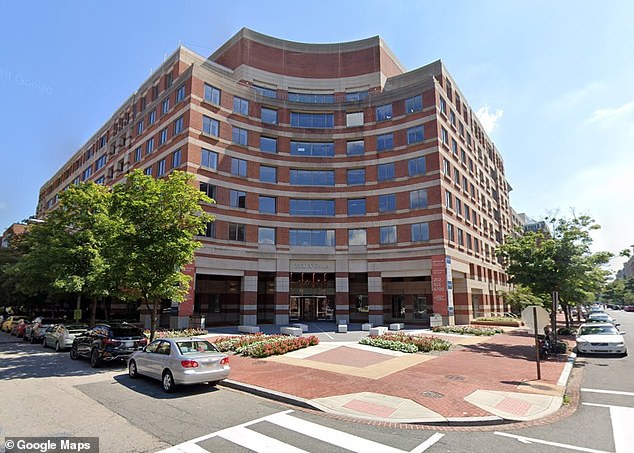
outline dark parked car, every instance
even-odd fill
[[[142,349],[147,343],[147,339],[144,334],[143,330],[131,324],[125,323],[112,323],[110,324],[100,324],[90,329],[83,334],[75,338],[70,351],[70,355],[71,359],[75,360],[81,357],[90,358],[90,363],[93,368],[98,368],[103,361],[121,360],[125,360],[134,352]]]

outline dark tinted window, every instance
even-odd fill
[[[113,326],[112,329],[112,335],[115,337],[124,337],[139,336],[143,336],[143,331],[137,327],[131,326]]]

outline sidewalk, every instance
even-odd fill
[[[508,421],[526,421],[539,419],[555,412],[560,408],[574,356],[551,357],[541,363],[541,380],[537,381],[534,339],[521,329],[489,337],[433,334],[454,342],[457,346],[449,352],[407,354],[357,344],[359,339],[368,334],[359,330],[341,334],[328,331],[323,325],[311,326],[310,334],[320,337],[320,345],[265,359],[254,359],[236,355],[231,357],[231,375],[224,385],[270,398],[339,415],[384,422],[405,423],[493,424]],[[210,330],[210,336],[232,334],[228,329]],[[429,330],[405,330],[410,333],[433,335]]]

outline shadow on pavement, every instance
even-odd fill
[[[136,379],[132,379],[126,374],[122,374],[114,376],[114,380],[123,386],[137,393],[158,399],[177,399],[195,396],[205,393],[212,393],[218,391],[217,388],[208,384],[197,384],[177,386],[174,393],[165,393],[159,380],[144,376],[140,376]]]

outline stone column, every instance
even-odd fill
[[[275,283],[276,290],[275,297],[274,319],[275,325],[287,325],[289,322],[289,304],[290,278],[288,272],[277,272]]]
[[[384,310],[383,297],[382,278],[379,272],[368,272],[368,299],[369,317],[368,322],[378,327],[384,323]]]
[[[257,271],[245,271],[245,275],[242,277],[240,301],[240,312],[239,321],[240,325],[257,325],[257,300],[258,280]]]
[[[350,321],[349,302],[349,281],[347,272],[336,272],[335,293],[335,314],[336,322],[339,323],[343,319],[347,325]]]

